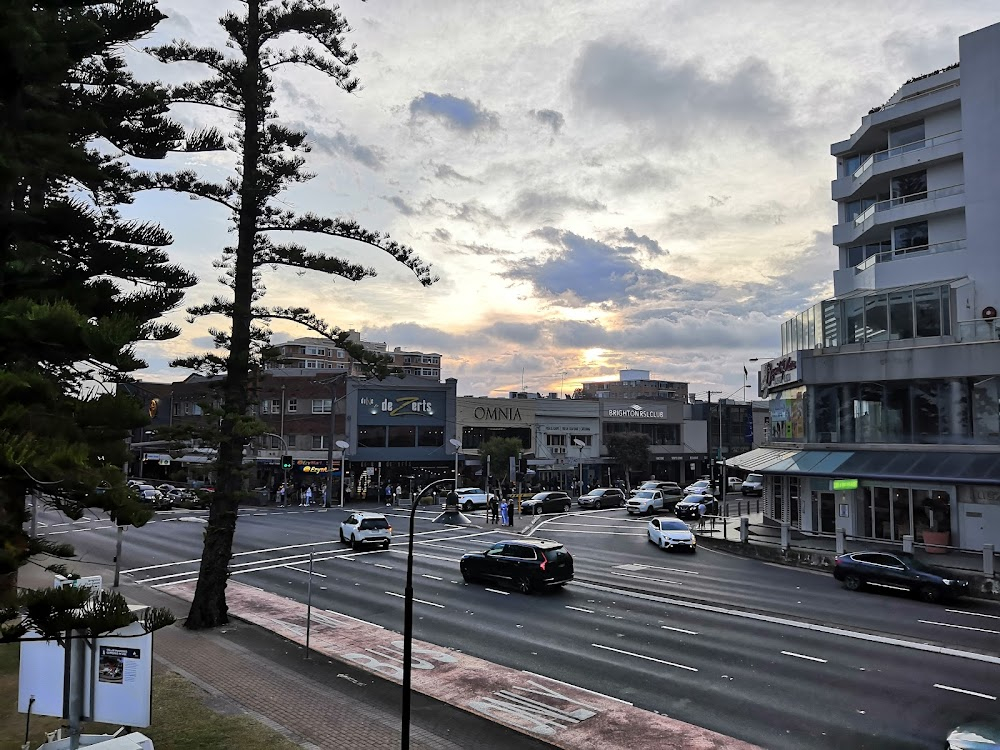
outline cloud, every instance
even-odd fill
[[[613,308],[629,304],[633,300],[666,293],[681,286],[684,280],[636,261],[633,247],[619,247],[549,227],[530,233],[529,237],[541,239],[556,249],[542,260],[530,258],[508,264],[507,269],[502,275],[511,280],[530,283],[536,295],[573,307],[597,304]]]
[[[552,130],[553,134],[559,134],[565,122],[564,116],[560,112],[549,109],[533,110],[528,113],[538,121]]]
[[[628,124],[639,123],[653,126],[659,134],[673,136],[674,146],[694,135],[703,135],[705,125],[724,125],[731,136],[734,129],[759,133],[767,132],[779,140],[789,128],[791,105],[780,95],[781,85],[766,60],[750,56],[717,76],[711,75],[695,60],[673,62],[662,59],[657,51],[638,43],[606,39],[591,42],[584,47],[570,75],[570,87],[578,104],[603,117],[611,117]]]
[[[473,183],[478,183],[479,181],[467,176],[461,174],[449,165],[443,164],[436,164],[434,176],[438,179],[448,182]]]
[[[499,115],[473,102],[469,99],[456,97],[450,94],[440,95],[425,91],[421,96],[413,99],[409,106],[411,117],[416,121],[425,115],[437,120],[447,128],[466,132],[494,130],[499,127]]]
[[[638,235],[633,229],[626,227],[620,235],[620,241],[644,247],[650,256],[657,257],[668,255],[670,251],[663,249],[657,241],[645,235]]]
[[[416,210],[411,206],[402,198],[398,196],[383,196],[383,199],[395,206],[403,215],[410,216],[415,214]]]
[[[508,218],[535,224],[553,224],[558,222],[567,211],[595,212],[606,210],[606,205],[596,200],[589,200],[558,191],[547,193],[530,189],[525,189],[518,192],[511,207],[507,213]]]
[[[376,171],[381,170],[385,167],[386,154],[380,147],[363,145],[356,136],[346,134],[342,132],[327,134],[312,129],[308,134],[307,141],[314,149],[331,155],[345,157]],[[306,130],[305,126],[300,123],[290,124],[290,127]]]

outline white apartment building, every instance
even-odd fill
[[[921,542],[980,550],[985,542],[1000,546],[1000,342],[996,317],[1000,302],[1000,23],[960,37],[960,63],[907,81],[886,103],[871,110],[851,137],[830,146],[838,168],[830,191],[839,211],[832,237],[840,259],[834,278],[835,296],[795,316],[781,327],[781,356],[760,368],[760,395],[770,397],[770,435],[766,446],[729,461],[731,466],[764,473],[767,515],[806,530],[829,532],[842,527],[851,535],[899,543],[906,534]]]
[[[365,373],[358,363],[352,360],[344,349],[334,346],[330,340],[322,337],[301,337],[276,345],[282,360],[267,365],[267,369],[299,370],[303,374],[312,374],[313,370],[348,371],[351,376],[360,376]],[[406,350],[396,347],[389,353],[386,342],[372,342],[363,340],[359,331],[349,330],[349,339],[368,350],[392,357],[394,365],[400,368],[404,374],[439,380],[441,375],[441,354]]]

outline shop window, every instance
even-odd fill
[[[889,334],[890,340],[903,340],[913,338],[914,331],[913,300],[913,293],[911,289],[890,294],[888,298],[889,310],[889,321],[890,325]]]
[[[388,428],[388,447],[393,448],[413,448],[416,444],[416,427],[412,425],[393,425]]]
[[[856,297],[844,300],[844,308],[846,335],[846,343],[864,343],[864,317],[863,298]]]
[[[941,421],[942,413],[941,396],[945,389],[940,381],[914,381],[911,386],[913,412],[914,442],[921,443],[937,443],[941,432]]]
[[[378,448],[382,448],[386,446],[386,430],[385,426],[358,426],[358,447]]]
[[[917,337],[932,336],[942,336],[941,293],[941,287],[919,289],[914,291],[914,301]]]
[[[566,435],[560,434],[546,433],[546,445],[551,446],[564,446],[566,443]]]
[[[917,541],[924,541],[924,532],[942,533],[940,532],[950,533],[951,527],[950,494],[942,490],[912,489],[914,533]]]
[[[443,428],[437,427],[422,427],[418,427],[417,436],[417,445],[421,447],[439,447],[444,445],[444,432]]]

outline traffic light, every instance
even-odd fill
[[[283,455],[281,461],[281,468],[284,470],[288,470],[292,469],[293,465],[293,460],[292,456],[288,455]]]

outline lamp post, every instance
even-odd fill
[[[347,441],[339,440],[334,444],[341,449],[341,463],[340,494],[340,500],[339,504],[342,509],[344,505],[344,487],[346,479],[346,451],[350,448],[350,444]]]
[[[448,441],[455,449],[454,483],[454,488],[457,492],[459,485],[459,451],[463,445],[460,440],[453,438]]]
[[[408,539],[406,582],[404,592],[404,624],[401,737],[400,750],[409,750],[409,739],[411,684],[413,586],[412,581],[414,525],[418,502],[411,503]],[[458,511],[458,496],[454,489],[446,497],[445,512],[433,520],[437,523],[456,524],[468,524],[472,523]],[[457,470],[456,472],[456,489],[457,487]],[[453,444],[459,441],[452,439]]]
[[[587,445],[584,441],[578,438],[574,438],[572,442],[580,449],[579,464],[579,494],[583,495],[583,469],[582,456],[583,448]]]

